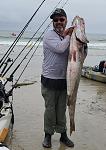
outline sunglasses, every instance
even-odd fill
[[[57,21],[63,22],[66,20],[63,18],[55,18],[54,17],[53,22],[59,22]]]

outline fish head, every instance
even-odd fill
[[[84,19],[78,16],[75,16],[72,22],[72,26],[75,26],[74,31],[76,38],[77,39],[81,42],[84,43],[88,43],[89,42],[86,35],[85,30],[85,23]]]

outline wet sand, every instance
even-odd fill
[[[81,78],[80,86],[79,86],[77,102],[76,107],[76,113],[75,117],[76,123],[76,130],[72,135],[71,139],[74,141],[75,145],[74,150],[105,150],[106,148],[106,84],[101,83],[93,81],[83,78]],[[44,136],[43,129],[43,120],[44,106],[44,102],[40,92],[40,78],[36,78],[37,82],[35,84],[15,89],[14,96],[14,102],[13,100],[15,119],[15,123],[13,129],[13,135],[7,139],[7,144],[14,150],[47,150],[42,147],[42,141]],[[59,142],[60,135],[56,133],[52,136],[52,149],[49,150],[61,150],[70,149],[72,148],[68,148],[61,144]],[[68,110],[67,112],[67,119],[68,135],[69,133],[69,121]]]

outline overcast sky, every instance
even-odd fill
[[[84,18],[86,25],[86,32],[89,33],[102,33],[106,34],[106,0],[69,0],[65,6],[64,7],[65,10],[68,16],[68,23],[67,27],[69,27],[74,16],[78,15]],[[17,30],[21,30],[28,21],[33,14],[36,10],[42,1],[43,0],[0,0],[0,30],[13,30],[13,31]],[[54,8],[56,5],[60,0],[46,0],[42,6],[39,11],[34,18],[32,22],[28,28],[32,31],[39,27],[44,20],[50,13]],[[61,0],[61,4],[57,6],[59,7],[63,6],[66,0]],[[50,21],[50,19],[49,18],[45,25],[42,27],[45,28]]]

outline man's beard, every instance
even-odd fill
[[[61,35],[62,35],[65,29],[65,28],[61,26],[62,27],[58,27],[54,26],[54,30]]]
[[[60,33],[61,33],[65,30],[64,29],[63,27],[59,28],[55,28],[56,31]]]

